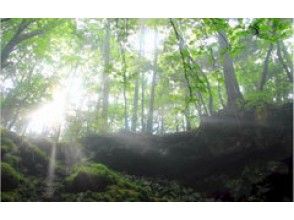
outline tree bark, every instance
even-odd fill
[[[236,78],[235,73],[233,62],[233,61],[229,53],[229,43],[225,32],[223,31],[218,31],[218,40],[222,57],[223,64],[223,68],[225,85],[227,93],[228,100],[227,101],[227,106],[228,108],[233,110],[238,108],[238,101],[242,101],[243,97],[240,91],[238,82]]]
[[[281,50],[285,57],[287,62],[290,69],[291,75],[291,80],[292,78],[291,82],[293,82],[293,61],[292,57],[288,52],[283,41],[280,42],[281,48]]]
[[[126,91],[127,89],[127,75],[126,77],[127,66],[125,56],[125,51],[123,47],[122,52],[123,68],[123,88],[124,104],[124,112],[125,126],[125,130],[129,130],[128,122],[128,118],[127,101]]]
[[[267,78],[269,74],[268,70],[269,66],[270,56],[273,49],[273,44],[270,44],[269,48],[267,52],[266,57],[264,61],[263,70],[261,76],[259,87],[259,91],[262,91],[267,80]]]
[[[141,71],[141,127],[142,125],[141,131],[144,132],[145,130],[145,116],[144,112],[145,106],[144,108],[145,100],[145,80],[144,73],[145,72]],[[144,28],[142,24],[141,28],[140,39],[140,52],[139,50],[140,54],[140,58],[142,58],[143,54],[144,35]]]
[[[154,43],[155,47],[153,65],[153,70],[152,81],[150,98],[149,107],[148,117],[147,122],[147,126],[146,130],[148,133],[152,133],[153,131],[153,115],[154,107],[155,89],[156,84],[157,68],[158,51],[157,46],[157,33],[158,35],[157,29],[155,30]]]
[[[185,125],[186,131],[191,131],[191,127],[190,116],[190,112],[188,107],[187,110],[186,108],[184,112],[185,120]]]
[[[124,106],[124,124],[125,130],[129,130],[128,119],[127,99],[126,91],[127,89],[127,74],[126,76],[127,70],[127,66],[125,52],[125,44],[123,45],[122,43],[127,41],[127,20],[126,18],[122,20],[124,21],[123,35],[122,39],[119,37],[118,38],[118,43],[120,47],[120,52],[123,66],[122,70],[123,80],[123,88]],[[118,30],[119,32],[119,24],[118,26],[119,19],[117,19],[116,22]],[[120,36],[120,33],[117,35]]]
[[[101,113],[102,119],[102,125],[101,130],[103,131],[107,131],[108,129],[108,115],[109,95],[109,82],[110,62],[110,24],[108,19],[105,24],[105,28],[104,45],[103,50],[104,64],[103,81],[103,88],[102,95],[103,93],[102,111],[102,115]]]
[[[136,132],[137,126],[137,119],[138,103],[138,96],[139,86],[139,82],[138,75],[135,82],[134,98],[133,107],[132,123],[131,126],[131,130],[132,132]]]
[[[170,19],[170,22],[172,26],[175,33],[176,37],[178,41],[178,45],[181,57],[184,70],[184,75],[189,92],[189,100],[190,102],[193,98],[193,93],[191,85],[189,80],[187,68],[187,64],[186,64],[184,52],[183,53],[184,47],[184,42],[177,30],[177,29],[173,20],[174,19]]]
[[[217,86],[218,96],[220,103],[224,109],[224,107],[225,107],[223,98],[221,93],[221,89],[220,84],[218,79]],[[212,61],[212,64],[213,70],[217,70],[216,60],[214,56],[212,48],[210,48],[210,53]]]
[[[282,65],[285,71],[290,82],[293,82],[293,62],[289,62],[289,59],[287,59],[288,55],[286,48],[284,47],[281,48],[281,44],[283,43],[279,42],[277,44],[277,54],[278,58]],[[284,60],[282,53],[282,48],[283,50],[284,56],[286,57],[288,64],[287,66],[287,64]]]

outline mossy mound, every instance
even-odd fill
[[[146,179],[133,176],[124,175],[114,171],[101,164],[92,163],[92,164],[79,166],[75,168],[73,172],[66,180],[66,192],[61,194],[61,201],[100,201],[111,202],[118,201],[122,202],[126,201],[130,202],[135,201],[201,201],[201,195],[191,188],[186,188],[177,184],[178,183],[172,181],[160,182],[152,180],[146,180]]]
[[[127,178],[123,175],[109,169],[105,166],[101,164],[92,163],[94,164],[82,165],[78,166],[74,168],[73,172],[70,176],[66,178],[65,185],[66,194],[63,194],[63,199],[66,201],[133,201],[147,201],[149,200],[146,189]]]
[[[1,129],[1,160],[25,174],[35,176],[46,176],[47,174],[48,161],[48,157],[44,151],[24,138],[18,136],[14,133],[3,129]]]
[[[89,191],[98,192],[105,191],[106,187],[117,183],[119,178],[118,174],[110,170],[105,166],[101,164],[88,164],[90,165],[85,165],[77,166],[73,169],[73,173],[68,177],[66,179],[66,191],[73,192],[82,192]]]
[[[18,187],[23,181],[23,176],[19,173],[12,167],[7,163],[3,162],[1,162],[1,191],[7,191],[12,190]]]

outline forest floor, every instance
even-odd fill
[[[73,143],[59,143],[56,147],[56,160],[52,194],[48,192],[48,168],[52,162],[51,154],[52,143],[45,139],[24,138],[3,129],[1,131],[1,201],[8,201],[293,201],[293,127],[293,107],[290,103],[280,106],[266,105],[237,112],[220,111],[214,115],[203,118],[199,128],[193,131],[176,133],[159,136],[126,132],[121,132],[112,134],[92,135]]]

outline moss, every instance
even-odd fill
[[[1,162],[1,190],[4,191],[9,191],[18,187],[21,182],[22,184],[23,180],[23,176],[19,173],[12,167],[7,163],[3,162]]]
[[[88,165],[83,165],[75,167],[72,174],[68,177],[66,179],[66,190],[70,192],[84,192],[88,190],[96,192],[100,192],[106,190],[106,186],[117,183],[119,178],[118,174],[110,170],[105,166],[101,164],[90,164]]]
[[[2,161],[7,163],[13,167],[18,167],[19,165],[19,163],[21,159],[20,157],[10,153],[6,154],[3,158]]]
[[[17,148],[14,142],[10,139],[4,136],[1,136],[1,156],[4,157],[5,155],[5,154],[13,152],[15,152]]]
[[[66,182],[65,186],[66,191],[72,193],[79,193],[73,201],[149,201],[148,192],[143,187],[128,179],[122,175],[113,171],[109,169],[105,166],[101,164],[89,164],[75,167],[72,174],[66,178]],[[65,200],[69,201],[74,197],[67,194],[64,195]]]
[[[7,192],[1,192],[1,201],[4,202],[15,202],[22,201],[22,199],[20,195],[17,191],[9,191]]]

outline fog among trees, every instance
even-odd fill
[[[2,165],[6,178],[4,200],[11,200],[12,191],[16,201],[114,201],[219,201],[269,201],[292,200],[291,181],[292,172],[286,161],[291,161],[292,116],[293,88],[293,19],[255,18],[248,19],[172,18],[167,19],[89,18],[66,19],[2,18],[1,23],[1,101]],[[286,181],[263,192],[264,182],[274,183],[269,180],[273,167],[270,161],[289,170],[278,174]],[[30,197],[24,193],[30,188],[20,189],[17,182],[26,178],[35,178],[37,184],[30,187],[39,190],[43,196],[37,194]],[[157,178],[167,180],[160,189],[153,185],[155,180],[147,178]],[[107,187],[112,184],[124,190],[124,194]],[[281,192],[282,188],[287,189],[281,197],[275,195],[276,190]],[[176,195],[165,193],[161,189],[168,189]],[[233,174],[232,167],[239,169],[239,174]],[[253,174],[256,170],[263,175],[263,179],[257,175]],[[122,194],[117,199],[111,192]],[[107,173],[107,179],[97,177]],[[127,182],[122,183],[119,178],[127,178]],[[222,175],[223,184],[217,179]]]

